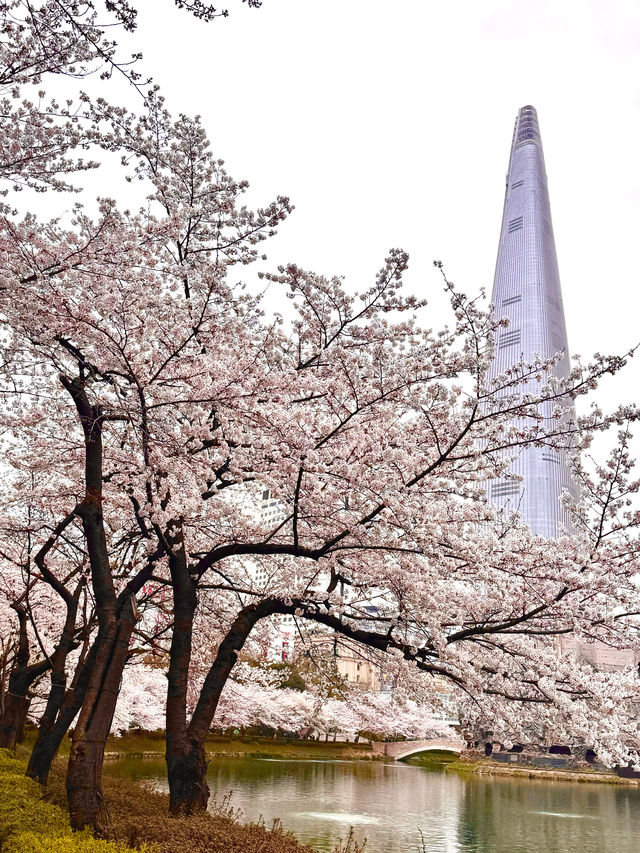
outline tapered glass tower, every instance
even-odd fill
[[[543,151],[536,110],[531,105],[520,108],[516,121],[510,155],[503,214],[492,299],[495,315],[508,317],[511,323],[497,332],[495,359],[491,375],[495,376],[518,362],[533,360],[537,355],[545,359],[563,351],[564,356],[555,369],[556,376],[565,377],[569,370],[569,355]],[[521,483],[508,479],[497,479],[488,484],[489,500],[498,507],[518,511],[535,534],[553,537],[570,528],[570,520],[559,499],[563,489],[575,492],[564,451],[545,447],[529,447],[519,452],[509,470],[523,477]],[[551,418],[553,405],[544,403],[540,407],[541,415]],[[522,394],[533,393],[532,383],[522,387]]]

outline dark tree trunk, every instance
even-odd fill
[[[222,692],[240,651],[257,622],[276,613],[291,614],[305,607],[305,602],[297,599],[266,598],[257,603],[248,605],[242,609],[219,646],[215,659],[205,679],[194,713],[181,744],[182,752],[177,749],[170,749],[170,735],[169,714],[167,718],[167,759],[171,802],[176,804],[175,812],[191,813],[203,808],[203,792],[207,791],[206,776],[206,762],[193,759],[191,766],[192,775],[185,783],[184,776],[179,770],[184,765],[172,759],[174,755],[197,755],[198,750],[204,751],[205,738],[210,728]],[[390,645],[389,635],[353,628],[342,623],[337,616],[312,608],[305,612],[306,617],[341,632],[355,640],[385,651]],[[175,693],[171,698],[174,705],[186,708],[186,677],[181,684],[176,680],[174,685]],[[185,651],[180,665],[183,674],[189,670]],[[176,612],[178,604],[174,579],[174,596]],[[170,666],[177,666],[173,659]],[[175,764],[176,770],[172,772],[171,767]]]
[[[19,625],[18,646],[8,682],[8,689],[2,697],[2,701],[0,717],[0,747],[13,750],[18,742],[22,739],[26,717],[30,703],[28,692],[33,683],[45,673],[50,667],[50,661],[46,659],[36,663],[29,665],[29,644],[27,632],[27,614],[24,606],[17,604],[11,604],[18,617]]]
[[[132,611],[132,602],[130,599],[126,611],[118,621],[115,636],[109,641],[106,637],[97,651],[97,677],[89,684],[78,723],[73,734],[66,781],[66,787],[72,828],[77,831],[89,826],[99,835],[106,835],[105,812],[101,787],[101,777],[105,746],[115,710],[122,676],[127,659],[129,643],[135,622]]]
[[[97,835],[105,837],[107,833],[107,824],[101,785],[101,778],[106,737],[98,736],[93,742],[86,737],[72,745],[67,774],[66,785],[71,825],[74,830],[81,830],[87,827],[92,828]],[[89,736],[95,732],[89,731]]]
[[[61,742],[80,707],[84,694],[77,682],[85,661],[89,634],[89,628],[85,618],[83,647],[76,669],[71,691],[66,691],[66,664],[69,652],[76,647],[76,620],[80,596],[86,582],[83,577],[77,584],[72,594],[47,567],[46,560],[47,555],[57,542],[58,537],[77,515],[75,509],[57,525],[52,534],[36,555],[34,559],[44,579],[66,603],[66,614],[64,626],[56,648],[51,658],[51,686],[45,710],[40,720],[38,734],[27,768],[27,775],[45,785],[51,764]],[[88,680],[85,676],[84,687]]]
[[[121,678],[127,658],[129,642],[135,621],[133,596],[127,594],[120,608],[116,598],[113,576],[111,570],[102,508],[103,496],[103,449],[102,438],[103,414],[100,406],[92,405],[86,392],[86,375],[82,367],[76,379],[61,375],[61,382],[74,401],[84,433],[85,455],[85,495],[74,511],[82,522],[91,571],[91,580],[98,620],[95,665],[91,673],[73,735],[67,775],[67,793],[72,828],[79,829],[90,826],[99,834],[105,834],[104,808],[101,787],[101,773],[105,746],[117,700]]]
[[[197,605],[196,585],[189,573],[184,549],[172,550],[169,562],[171,572],[174,603],[174,623],[171,643],[166,712],[166,758],[170,795],[170,811],[173,815],[194,813],[206,809],[209,793],[206,777],[207,762],[203,744],[188,737],[186,715],[186,703],[194,617]],[[171,544],[179,544],[179,539],[174,536]]]
[[[197,742],[193,742],[189,751],[182,754],[168,753],[166,758],[170,790],[170,810],[172,814],[192,814],[206,810],[210,793],[206,778],[207,764],[204,746]]]
[[[67,610],[64,628],[52,659],[51,686],[45,709],[39,723],[38,735],[27,766],[27,775],[45,785],[52,762],[63,738],[82,704],[84,694],[81,680],[77,677],[81,674],[86,655],[86,649],[88,641],[88,628],[85,624],[85,636],[83,648],[70,691],[66,691],[66,663],[69,652],[74,646],[75,624],[80,594],[84,584],[84,580],[78,584],[73,594],[69,593],[49,571],[44,563],[46,545],[35,559],[43,574],[66,602]],[[85,688],[89,676],[85,676],[84,684]]]
[[[173,814],[190,814],[206,809],[209,793],[206,777],[207,764],[204,747],[205,739],[211,725],[221,694],[238,655],[255,624],[261,619],[278,611],[282,606],[281,602],[271,599],[243,608],[220,645],[214,662],[207,675],[195,710],[184,737],[172,746],[172,737],[167,725],[167,764],[170,793],[170,809]],[[182,685],[175,684],[176,690],[180,685],[183,691],[181,697],[175,696],[174,702],[180,701],[186,709],[186,678]],[[185,671],[184,648],[181,670]],[[185,665],[188,671],[188,658]],[[174,636],[177,632],[177,623]]]
[[[94,643],[85,659],[79,662],[70,688],[62,697],[58,687],[52,688],[44,714],[40,721],[38,733],[28,764],[26,774],[44,786],[47,782],[49,771],[62,741],[69,729],[82,705],[91,674],[94,670],[98,643]]]
[[[12,750],[15,749],[16,744],[22,742],[26,717],[30,703],[30,699],[26,696],[20,696],[7,692],[2,698],[3,709],[0,719],[0,747]]]
[[[69,727],[54,726],[46,730],[40,729],[28,762],[26,774],[44,786],[47,782],[52,763],[57,753],[63,738]]]
[[[73,348],[66,347],[78,360],[78,376],[73,379],[65,375],[60,375],[60,381],[73,399],[84,434],[85,458],[85,496],[72,513],[81,519],[91,571],[91,581],[98,623],[94,658],[83,693],[79,716],[73,734],[67,776],[67,793],[72,827],[77,830],[90,825],[99,835],[105,832],[104,810],[101,787],[101,774],[105,747],[117,701],[122,676],[128,656],[130,640],[137,616],[135,596],[152,571],[155,557],[150,557],[148,563],[116,598],[103,515],[103,446],[102,435],[104,416],[101,406],[90,403],[86,385],[90,378],[83,360]],[[32,768],[39,776],[46,772],[46,761],[51,753],[50,745],[42,752],[44,765]]]
[[[66,689],[66,677],[52,671],[51,682],[51,687],[44,713],[39,722],[38,733],[27,767],[27,775],[45,785],[47,780],[50,767],[62,739],[73,719],[71,718],[65,730],[60,732],[58,737],[53,737],[53,731],[65,697]],[[80,708],[78,702],[74,715]]]
[[[84,367],[80,367],[78,378],[59,377],[74,401],[84,433],[85,443],[85,496],[73,513],[81,518],[91,570],[91,581],[98,623],[98,633],[90,657],[83,669],[87,684],[81,690],[81,708],[74,730],[67,774],[67,793],[72,827],[77,830],[89,825],[98,834],[105,834],[104,808],[101,787],[101,774],[105,747],[117,701],[122,676],[128,656],[130,640],[137,616],[135,596],[151,573],[157,554],[150,557],[147,564],[116,598],[102,509],[103,495],[103,457],[102,430],[104,419],[100,406],[92,405],[86,392]],[[42,749],[42,761],[32,769],[41,777],[47,770],[47,762],[65,724],[69,725],[74,716],[69,720],[74,702],[70,702],[68,713],[59,717]]]

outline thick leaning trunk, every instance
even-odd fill
[[[61,374],[60,380],[73,399],[84,434],[85,452],[85,496],[73,511],[81,519],[91,571],[91,581],[98,621],[97,649],[96,658],[72,738],[66,785],[72,827],[78,830],[90,825],[99,835],[105,832],[104,810],[101,786],[101,775],[104,749],[114,712],[134,621],[133,615],[134,603],[130,595],[118,607],[110,562],[103,513],[103,446],[102,442],[103,414],[101,407],[91,403],[88,395],[84,370],[80,369],[76,379]]]
[[[153,558],[120,595],[116,596],[103,513],[103,451],[102,432],[105,418],[101,405],[92,405],[87,390],[87,375],[83,361],[79,361],[77,377],[72,379],[64,374],[59,379],[73,399],[83,430],[85,447],[85,496],[73,511],[81,519],[91,571],[91,583],[98,623],[95,658],[72,739],[66,784],[72,829],[81,829],[89,825],[97,834],[105,834],[105,813],[101,788],[101,778],[104,750],[116,707],[122,676],[128,656],[130,640],[137,616],[135,595],[153,569]]]
[[[205,679],[196,708],[184,737],[176,745],[182,747],[180,754],[176,748],[170,749],[170,736],[167,730],[167,764],[170,793],[170,809],[173,814],[190,814],[205,810],[208,802],[209,790],[206,778],[207,765],[204,744],[222,692],[238,655],[255,624],[261,619],[277,611],[281,604],[270,600],[243,608],[219,646],[215,660]],[[186,679],[182,701],[186,709]]]
[[[126,606],[127,616],[122,615],[114,628],[115,636],[105,638],[98,649],[96,657],[97,671],[87,689],[79,720],[73,735],[66,780],[66,786],[71,826],[75,831],[89,826],[99,835],[106,835],[106,817],[101,786],[101,779],[105,748],[117,702],[121,680],[127,659],[129,643],[135,622],[131,610],[132,604],[130,600]]]
[[[187,813],[203,809],[203,792],[206,788],[206,762],[195,761],[199,750],[204,754],[205,739],[212,723],[219,699],[240,651],[257,622],[276,613],[294,615],[300,608],[306,617],[333,629],[338,630],[357,642],[362,642],[384,651],[388,649],[390,643],[388,635],[345,626],[338,617],[313,607],[304,612],[305,602],[299,599],[266,598],[257,603],[248,605],[242,609],[219,646],[215,659],[206,677],[191,721],[186,730],[186,744],[191,746],[185,754],[193,753],[192,774],[186,781],[176,765],[176,772],[168,777],[172,799],[180,806],[179,811]],[[182,702],[186,708],[186,683]]]
[[[69,760],[66,784],[71,826],[75,830],[81,830],[87,827],[92,828],[96,835],[106,837],[107,831],[107,821],[101,785],[101,780],[106,736],[102,736],[97,732],[88,732],[88,735],[95,734],[96,740],[89,740],[87,736],[73,745]]]
[[[3,709],[0,718],[0,747],[12,750],[14,750],[17,743],[21,742],[23,738],[24,728],[26,718],[30,703],[30,699],[25,695],[21,696],[8,692],[3,696]]]

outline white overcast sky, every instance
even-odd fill
[[[169,0],[141,0],[135,46],[144,53],[143,67],[160,83],[172,111],[201,115],[217,157],[224,158],[232,175],[250,180],[252,204],[263,203],[280,193],[290,196],[297,209],[266,248],[270,265],[290,260],[317,272],[345,275],[350,288],[367,287],[389,248],[399,246],[411,253],[409,288],[433,302],[433,324],[443,321],[439,282],[431,260],[442,259],[451,278],[468,293],[491,289],[513,123],[519,106],[530,103],[537,107],[543,138],[570,346],[572,352],[620,351],[640,341],[638,256],[640,251],[640,3],[636,0],[453,0],[266,0],[258,11],[228,0],[231,16],[206,25],[177,10]],[[607,389],[607,402],[637,399],[640,363]]]

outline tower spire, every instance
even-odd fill
[[[564,357],[555,368],[557,377],[566,377],[570,369],[569,354],[543,152],[537,113],[534,107],[527,105],[519,110],[513,133],[492,299],[495,315],[509,318],[509,326],[498,329],[495,345],[495,358],[490,377],[499,374],[520,361],[533,361],[537,355],[544,359],[562,351]],[[521,482],[507,479],[494,480],[489,485],[489,500],[498,507],[520,512],[524,520],[535,534],[553,537],[570,528],[570,520],[559,499],[563,489],[575,492],[565,452],[548,447],[529,447],[522,450],[508,470],[523,477]],[[551,418],[553,405],[547,402],[539,407],[544,418]],[[519,389],[523,395],[533,391],[530,384]]]

